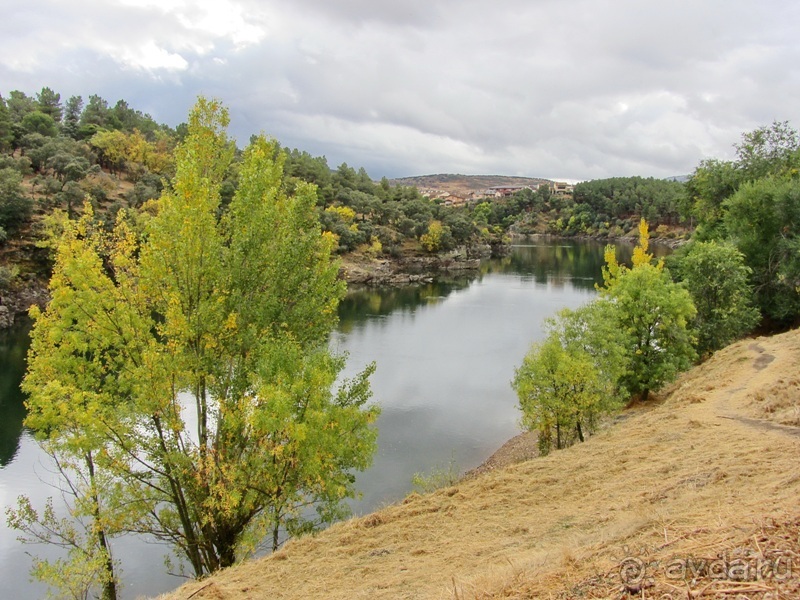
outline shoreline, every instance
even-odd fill
[[[535,431],[522,431],[509,439],[493,452],[489,457],[476,467],[465,472],[460,479],[465,480],[470,479],[491,471],[504,468],[510,465],[526,461],[540,456],[538,445],[538,437]]]
[[[27,315],[31,306],[35,305],[44,310],[50,298],[47,283],[41,281],[37,278],[31,278],[25,281],[18,282],[10,289],[0,294],[0,331],[11,329],[20,315]]]
[[[458,248],[446,253],[431,255],[410,254],[398,257],[387,257],[375,258],[351,254],[336,257],[340,262],[339,277],[350,286],[399,286],[431,283],[440,276],[469,275],[478,271],[483,260],[507,254],[512,244],[506,243],[499,246],[491,246],[487,244]],[[48,283],[30,274],[26,280],[19,282],[0,296],[0,331],[12,327],[18,316],[26,313],[33,304],[44,310],[49,300]],[[634,244],[636,239],[627,237],[610,238],[599,236],[562,236],[544,233],[534,233],[528,234],[510,233],[511,241],[518,242],[525,240],[550,239],[577,240],[613,243],[617,242]],[[651,244],[665,246],[675,249],[686,243],[684,239],[651,238]]]

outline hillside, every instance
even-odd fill
[[[560,598],[695,597],[800,598],[800,469],[797,458],[800,454],[800,329],[779,336],[745,340],[723,350],[684,376],[648,405],[631,407],[588,442],[544,457],[492,470],[426,496],[415,495],[371,515],[338,524],[318,536],[292,541],[276,554],[232,568],[206,580],[187,584],[162,600],[273,598]]]
[[[502,186],[528,186],[551,181],[543,178],[534,178],[496,175],[474,176],[455,174],[436,174],[430,175],[400,178],[389,180],[392,185],[414,186],[421,190],[426,189],[435,189],[458,195],[466,195],[472,192],[482,192],[488,188]]]

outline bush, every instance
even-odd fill
[[[0,265],[0,291],[4,291],[10,288],[11,285],[18,275],[20,270],[15,265],[10,266]]]
[[[412,483],[414,490],[419,493],[428,493],[457,484],[460,479],[460,474],[455,459],[452,457],[447,465],[436,466],[427,473],[415,473],[412,477]]]
[[[32,210],[32,202],[24,193],[22,189],[22,175],[14,169],[7,167],[0,170],[0,226],[9,234],[17,229],[30,218]]]

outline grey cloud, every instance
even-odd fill
[[[800,8],[778,0],[761,2],[729,1],[646,3],[634,0],[497,1],[413,0],[398,2],[299,0],[293,3],[238,2],[262,34],[259,44],[239,45],[234,35],[188,26],[179,13],[79,0],[67,10],[59,2],[36,0],[14,12],[21,27],[0,24],[0,81],[32,93],[47,84],[66,95],[97,92],[113,102],[118,98],[176,125],[199,93],[220,97],[231,109],[233,131],[241,143],[260,129],[275,135],[284,144],[327,155],[331,164],[363,165],[375,177],[438,171],[495,172],[578,179],[626,174],[665,176],[690,172],[704,156],[726,157],[740,133],[776,119],[797,121],[800,84],[796,72],[800,50],[795,31]],[[141,69],[122,64],[122,47],[141,48],[148,42],[187,61],[185,70]],[[21,59],[29,52],[39,60],[37,66],[25,69]],[[34,19],[45,10],[53,19]]]

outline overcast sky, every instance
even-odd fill
[[[17,88],[31,95],[48,85],[62,96],[99,94],[113,105],[119,99],[173,126],[183,121],[198,94],[219,98],[231,109],[232,133],[243,146],[252,133],[266,132],[284,144],[327,157],[330,165],[364,166],[373,178],[442,173],[523,175],[576,180],[632,175],[663,177],[690,173],[703,157],[730,158],[741,133],[778,120],[800,125],[800,2],[788,0],[217,0],[208,3],[176,0],[28,0],[6,4],[0,24],[0,94]]]

